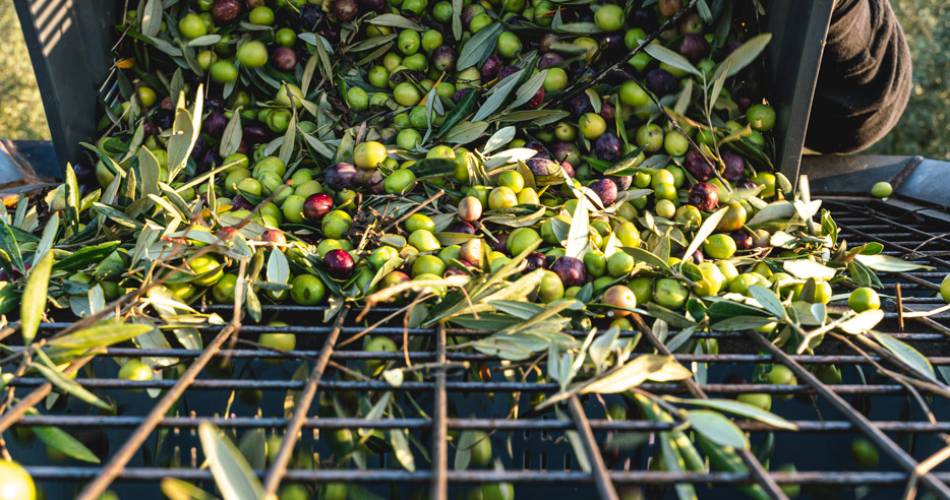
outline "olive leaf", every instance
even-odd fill
[[[933,367],[928,359],[917,350],[911,346],[895,338],[890,334],[871,331],[871,334],[879,343],[903,362],[909,367],[920,375],[934,382],[937,382],[936,375]]]
[[[512,125],[507,127],[504,127],[495,132],[486,142],[481,152],[484,155],[488,155],[508,143],[515,138],[516,130]]]
[[[729,77],[733,76],[742,70],[750,63],[754,61],[765,48],[771,40],[772,36],[770,33],[763,33],[749,39],[741,46],[729,54],[719,65],[712,79],[715,81],[723,74]]]
[[[746,224],[753,227],[775,220],[783,220],[789,218],[796,213],[793,204],[785,200],[771,203],[757,212]]]
[[[141,197],[146,198],[150,195],[159,193],[159,188],[158,184],[160,180],[161,168],[158,160],[148,148],[140,147],[137,154],[138,166],[142,181],[138,184],[141,191]]]
[[[788,315],[778,296],[770,289],[760,286],[754,285],[749,287],[749,294],[766,310],[774,316],[778,318],[783,319]]]
[[[162,493],[171,500],[215,500],[214,496],[198,487],[190,483],[176,478],[167,477],[161,480],[160,487]]]
[[[32,266],[36,266],[42,257],[46,255],[52,248],[56,237],[58,233],[60,217],[58,213],[53,213],[50,217],[45,226],[39,242],[33,256],[32,262]]]
[[[719,413],[708,410],[693,410],[686,412],[685,418],[691,425],[693,429],[715,443],[725,446],[740,449],[744,449],[748,448],[749,444],[748,440],[741,430],[730,420]]]
[[[21,332],[25,345],[33,341],[46,308],[48,287],[54,260],[53,252],[49,251],[40,259],[39,263],[30,270],[22,296],[20,309],[21,321]]]
[[[463,121],[448,131],[443,138],[444,141],[454,144],[461,145],[467,144],[475,141],[479,139],[489,127],[489,123],[483,121],[477,122]]]
[[[665,382],[684,380],[692,376],[691,372],[672,357],[650,354],[643,354],[622,366],[610,371],[599,377],[583,385],[580,391],[583,394],[594,393],[607,394],[623,392],[646,381]]]
[[[237,152],[240,147],[243,137],[243,129],[241,121],[240,106],[232,111],[232,115],[228,122],[222,135],[219,150],[219,154],[223,159]]]
[[[267,272],[266,277],[269,282],[281,284],[287,284],[290,276],[290,270],[289,263],[282,250],[275,248],[270,253],[267,264]]]
[[[721,220],[726,214],[727,208],[722,208],[707,217],[696,233],[693,239],[683,254],[682,258],[684,261],[690,258],[695,252],[715,230]]]
[[[153,37],[159,34],[161,28],[162,18],[163,4],[162,0],[147,0],[142,12],[142,19],[141,30],[142,34],[149,37]]]
[[[519,70],[503,79],[493,87],[490,94],[473,117],[471,121],[478,122],[487,118],[504,104],[510,94],[518,84],[525,70]]]
[[[667,399],[675,403],[706,407],[718,411],[731,413],[743,417],[753,419],[774,427],[794,431],[798,429],[797,425],[775,414],[754,406],[734,400],[724,399],[682,399],[668,395]]]
[[[531,100],[542,86],[547,74],[547,68],[539,71],[526,80],[518,89],[515,94],[515,98],[509,105],[507,109],[516,109]]]
[[[481,29],[464,44],[459,54],[456,64],[456,69],[460,71],[473,66],[481,64],[494,50],[497,43],[498,36],[504,29],[501,23],[496,22]]]
[[[585,197],[579,197],[574,213],[573,213],[565,247],[565,256],[574,258],[581,259],[589,243],[590,228],[589,227],[589,212],[588,203]]]
[[[838,328],[847,333],[852,334],[858,334],[870,331],[872,329],[884,319],[884,312],[879,309],[875,309],[862,312],[838,324]]]
[[[388,13],[373,17],[366,21],[370,24],[404,29],[408,29],[416,31],[424,31],[423,27],[417,23],[403,16],[396,14]]]
[[[57,427],[43,426],[31,428],[35,435],[47,446],[71,458],[85,462],[97,464],[100,463],[100,459],[76,438]]]
[[[463,7],[463,0],[452,0],[452,30],[453,36],[456,41],[460,41],[462,37],[463,31],[462,23],[461,19]]]
[[[203,451],[209,464],[213,477],[218,488],[225,500],[252,500],[264,498],[264,491],[252,469],[236,447],[217,427],[207,421],[199,424],[198,432]]]
[[[902,259],[884,254],[870,255],[858,254],[854,259],[873,270],[883,272],[905,272],[919,270],[930,270],[934,267],[906,261]]]
[[[800,279],[805,279],[814,278],[824,280],[830,280],[836,275],[837,270],[824,265],[818,262],[806,259],[797,259],[795,260],[788,260],[783,262],[783,269],[788,273]]]
[[[171,182],[183,170],[188,159],[191,154],[199,136],[203,109],[204,89],[203,84],[199,84],[192,109],[188,110],[185,104],[185,95],[183,91],[179,96],[171,133],[168,142],[167,149],[169,176]]]
[[[407,431],[403,429],[393,429],[389,431],[390,443],[393,449],[393,453],[398,462],[408,471],[415,472],[415,462],[407,437]]]
[[[683,56],[665,47],[658,43],[650,43],[644,49],[646,53],[661,62],[694,75],[702,77],[702,73]]]

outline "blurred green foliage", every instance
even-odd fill
[[[908,107],[898,125],[880,142],[871,148],[870,152],[882,154],[919,155],[942,159],[950,159],[950,47],[950,3],[946,0],[893,0],[892,4],[900,20],[913,56],[914,88]]]
[[[950,48],[950,3],[946,0],[892,0],[892,4],[900,18],[913,55],[914,67],[914,90],[909,106],[898,126],[869,152],[880,154],[922,155],[934,158],[950,159]],[[0,0],[0,39],[7,41],[6,50],[0,52],[0,138],[33,139],[49,138],[49,133],[29,59],[12,2]]]
[[[6,41],[6,48],[0,52],[0,138],[17,139],[49,139],[49,131],[32,67],[12,1],[0,1],[0,39]]]

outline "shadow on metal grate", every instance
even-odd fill
[[[859,490],[869,498],[894,498],[915,487],[943,498],[949,497],[950,468],[944,462],[950,425],[948,397],[880,375],[876,367],[895,367],[886,353],[866,352],[846,338],[828,338],[814,355],[787,355],[758,333],[699,333],[694,337],[718,339],[719,355],[674,353],[683,364],[706,367],[707,383],[647,384],[643,388],[659,394],[728,397],[751,392],[774,394],[773,411],[798,424],[799,432],[777,430],[753,421],[737,421],[754,445],[745,458],[750,474],[666,472],[649,461],[656,448],[650,433],[671,429],[671,425],[633,418],[619,421],[607,418],[604,403],[625,403],[621,396],[569,400],[564,419],[532,413],[532,400],[558,389],[556,383],[509,379],[504,366],[486,355],[453,349],[452,344],[487,333],[454,328],[404,329],[399,321],[375,328],[372,334],[410,339],[409,357],[418,368],[397,388],[379,380],[364,380],[345,368],[369,362],[403,362],[404,353],[364,353],[352,339],[367,327],[342,318],[332,325],[321,324],[324,308],[272,304],[264,308],[266,321],[278,317],[292,326],[243,326],[237,344],[225,346],[221,327],[205,328],[205,350],[112,348],[83,368],[77,380],[118,403],[119,415],[98,415],[61,397],[49,403],[46,416],[24,416],[13,428],[54,425],[70,431],[105,460],[102,465],[50,464],[39,443],[12,439],[7,443],[52,498],[71,497],[92,479],[112,485],[122,498],[158,496],[157,482],[166,476],[196,481],[210,488],[211,473],[205,468],[195,428],[206,420],[234,434],[238,442],[250,432],[293,436],[257,470],[266,484],[338,481],[361,485],[365,494],[388,498],[410,498],[424,491],[433,498],[458,498],[475,482],[511,481],[519,498],[540,498],[546,495],[616,498],[632,486],[642,487],[648,497],[673,496],[670,484],[694,482],[704,498],[736,498],[736,484],[757,482],[776,497],[784,497],[777,485],[800,484],[812,498],[841,498],[841,492]],[[905,310],[930,310],[944,303],[937,293],[940,281],[950,269],[950,229],[889,205],[861,198],[829,196],[825,199],[849,244],[877,241],[886,244],[886,253],[935,266],[936,270],[883,276],[886,318],[879,328],[916,347],[944,377],[950,374],[950,315],[905,319],[895,311],[898,293]],[[319,468],[319,459],[333,455],[336,432],[353,430],[408,429],[417,470],[407,472],[389,452],[366,457],[360,467],[333,469]],[[477,429],[489,432],[500,468],[455,470],[455,449],[447,442],[460,431]],[[183,367],[177,379],[136,382],[117,379],[115,359],[130,356],[173,358]],[[339,416],[333,405],[355,415],[355,393],[390,390],[401,405],[415,405],[414,417],[373,419]],[[796,373],[798,385],[746,383],[757,363],[781,363]],[[862,470],[852,459],[848,444],[859,435],[871,440],[881,452],[881,465],[873,470]],[[258,333],[278,331],[294,333],[298,349],[285,354],[256,346]],[[807,368],[830,363],[842,369],[844,380],[835,386],[824,384]],[[623,332],[625,336],[642,335],[639,352],[666,352],[666,346],[642,324],[641,332]],[[584,473],[566,436],[575,431],[593,471]],[[45,379],[25,377],[10,382],[18,387],[42,389]],[[376,309],[364,323],[371,325],[396,309]],[[48,323],[41,326],[41,335],[63,328],[66,323]],[[773,450],[771,465],[754,458],[764,450]],[[778,464],[795,463],[798,472],[777,472]],[[227,316],[231,307],[209,305],[206,309]],[[296,397],[295,412],[283,409],[287,396]],[[518,419],[506,414],[517,399]],[[462,363],[478,366],[479,370],[457,370]],[[231,359],[229,370],[220,368],[223,359]],[[48,391],[33,391],[40,402]]]

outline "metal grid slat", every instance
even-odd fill
[[[913,392],[902,382],[874,375],[877,366],[899,369],[886,353],[861,351],[859,346],[829,337],[815,354],[790,356],[756,333],[698,332],[693,338],[719,341],[720,354],[672,353],[683,364],[701,363],[709,367],[710,380],[703,384],[647,383],[641,388],[657,394],[727,397],[754,392],[812,402],[815,412],[789,418],[800,428],[795,439],[833,439],[860,435],[871,439],[890,460],[877,471],[854,471],[841,466],[821,467],[799,462],[800,472],[767,471],[750,452],[744,459],[751,473],[701,473],[652,470],[647,459],[651,451],[622,452],[619,460],[608,451],[612,434],[672,431],[673,425],[634,417],[621,421],[603,418],[601,408],[590,400],[568,400],[569,420],[532,413],[529,405],[513,420],[490,404],[496,398],[528,398],[558,392],[557,383],[505,379],[504,370],[491,356],[452,348],[453,339],[470,340],[492,333],[456,328],[410,329],[391,323],[373,328],[372,334],[413,341],[407,351],[371,353],[350,345],[369,328],[356,323],[317,324],[327,308],[267,304],[264,318],[280,317],[292,326],[242,325],[200,328],[210,342],[205,349],[138,349],[126,346],[112,347],[80,371],[77,382],[106,396],[135,400],[127,414],[102,416],[53,410],[44,415],[0,416],[0,428],[54,425],[73,432],[106,431],[120,434],[125,445],[102,466],[50,466],[39,461],[26,464],[36,480],[84,483],[86,499],[115,481],[127,487],[171,477],[211,484],[209,471],[142,462],[143,446],[153,452],[159,431],[174,437],[175,447],[201,463],[195,432],[199,424],[206,421],[232,432],[282,430],[285,438],[269,468],[256,470],[272,492],[280,480],[308,483],[335,481],[427,488],[432,499],[453,498],[460,485],[506,481],[528,489],[561,485],[586,494],[617,499],[617,489],[636,485],[655,488],[683,481],[714,490],[732,485],[757,483],[774,498],[785,498],[779,485],[796,484],[847,487],[871,485],[909,489],[917,482],[943,499],[950,497],[950,472],[945,464],[917,477],[914,472],[930,453],[922,441],[942,449],[950,429],[947,399],[938,394],[931,400],[937,421],[919,417],[919,407],[881,402],[915,401]],[[912,254],[913,259],[936,266],[936,270],[882,276],[887,313],[879,329],[918,348],[938,370],[950,365],[950,352],[945,348],[950,332],[950,313],[906,320],[902,331],[893,296],[899,283],[905,311],[934,309],[943,303],[937,296],[940,281],[950,268],[950,240],[944,230],[911,213],[891,211],[885,204],[870,205],[829,197],[825,201],[851,245],[877,240],[899,255]],[[389,453],[362,469],[305,469],[293,464],[294,452],[325,447],[324,433],[343,429],[405,430],[429,452],[424,456],[416,449],[417,471],[403,471]],[[422,408],[432,408],[426,417],[368,419],[323,415],[315,399],[392,390],[395,397],[417,399]],[[449,437],[463,430],[486,431],[497,439],[508,434],[519,448],[505,460],[505,469],[454,470]],[[190,368],[176,379],[137,382],[116,379],[113,360],[135,355],[174,358]],[[405,358],[434,366],[394,388],[382,380],[349,379],[336,368],[369,361],[400,362]],[[224,415],[188,410],[196,401],[261,390],[264,398],[255,414],[242,407]],[[728,380],[727,374],[759,364],[777,364],[791,368],[799,383],[784,385]],[[269,332],[294,333],[299,347],[289,353],[266,350],[255,343],[258,334]],[[823,384],[808,368],[833,364],[867,378],[834,385]],[[50,392],[44,379],[27,376],[14,379],[10,384],[29,391],[30,401],[39,402]],[[593,467],[592,474],[580,471],[564,435],[575,430]],[[644,323],[636,331],[622,332],[623,337],[644,336],[638,352],[669,351]],[[779,443],[793,433],[738,419],[735,423],[755,439],[773,433]],[[283,390],[304,394],[289,419],[273,402]],[[306,380],[292,380],[276,363],[316,363]],[[242,368],[238,375],[223,376],[208,369],[226,360]],[[376,308],[366,325],[396,315],[400,308]],[[451,367],[459,363],[479,368],[486,378],[474,379]],[[42,324],[40,337],[51,335],[71,324],[64,321]],[[149,400],[142,389],[162,389],[160,401]],[[207,305],[204,311],[226,314],[231,306]],[[867,412],[868,408],[912,408],[901,412]],[[463,410],[459,403],[482,403],[479,412]],[[585,338],[587,331],[569,331],[576,338]],[[777,414],[790,407],[779,404]]]

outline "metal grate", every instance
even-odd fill
[[[738,483],[757,482],[774,497],[784,497],[777,485],[800,483],[816,496],[842,488],[873,488],[872,497],[891,498],[916,488],[949,498],[950,468],[944,464],[950,427],[950,406],[940,388],[914,387],[879,374],[877,366],[893,367],[893,360],[844,340],[828,337],[815,355],[788,355],[757,333],[698,332],[694,337],[719,340],[719,355],[674,353],[683,364],[706,364],[708,383],[646,384],[642,388],[658,394],[728,397],[751,392],[775,394],[773,411],[795,422],[800,430],[793,434],[749,421],[736,422],[750,434],[754,450],[773,445],[772,469],[784,461],[796,464],[798,472],[771,472],[751,453],[744,455],[750,474],[666,472],[650,466],[657,449],[649,433],[671,429],[672,425],[633,418],[619,422],[606,418],[602,399],[570,399],[563,419],[531,412],[533,394],[556,392],[557,384],[505,379],[504,367],[486,355],[447,348],[453,338],[476,337],[487,333],[453,328],[411,329],[388,322],[371,333],[411,340],[410,358],[414,364],[436,366],[394,388],[381,380],[356,380],[341,368],[370,360],[402,362],[405,353],[367,353],[350,340],[397,309],[376,309],[362,325],[338,319],[334,325],[320,325],[324,309],[274,304],[264,308],[266,320],[277,317],[294,326],[242,326],[236,345],[225,345],[228,327],[205,328],[205,350],[113,348],[84,367],[77,378],[83,385],[119,402],[120,416],[90,414],[89,408],[60,400],[41,416],[23,415],[15,426],[55,425],[73,433],[104,457],[103,465],[51,464],[38,445],[7,439],[8,446],[52,498],[72,496],[91,480],[115,489],[123,498],[134,493],[157,497],[156,482],[167,476],[195,481],[211,488],[210,471],[198,468],[203,460],[195,428],[207,420],[240,436],[255,429],[301,437],[285,440],[274,461],[258,471],[265,483],[342,481],[356,484],[383,497],[408,497],[413,491],[428,490],[433,498],[460,497],[471,483],[510,481],[520,498],[571,494],[617,498],[617,492],[636,485],[655,498],[675,482],[696,482],[702,496],[733,498]],[[944,304],[937,294],[940,282],[950,269],[950,234],[948,228],[887,204],[862,198],[829,196],[825,199],[849,244],[876,241],[886,244],[888,253],[935,266],[938,270],[882,276],[887,314],[880,328],[919,349],[944,376],[949,375],[950,314],[904,320],[896,311],[896,295],[906,310],[928,310]],[[406,472],[388,452],[368,458],[365,469],[302,468],[291,458],[302,453],[331,456],[326,433],[354,429],[409,429],[417,470]],[[415,404],[428,416],[372,420],[324,416],[327,397],[391,390],[401,404]],[[476,429],[489,431],[501,468],[457,471],[452,465],[456,453],[446,437],[456,432]],[[187,369],[175,379],[134,382],[117,379],[114,359],[133,355],[176,358]],[[745,383],[757,363],[782,363],[796,374],[798,386]],[[877,470],[861,470],[851,459],[847,443],[860,434],[876,444],[883,460]],[[262,349],[252,341],[262,332],[282,331],[296,334],[298,349],[285,354]],[[50,389],[43,378],[22,377],[11,381],[24,401],[41,402]],[[845,375],[842,384],[825,385],[807,367],[835,363]],[[666,352],[666,346],[643,324],[638,332],[622,332],[625,336],[643,335],[638,352]],[[565,433],[574,430],[593,470],[583,472]],[[297,391],[296,412],[287,419],[282,406],[287,391]],[[611,447],[623,437],[644,439],[644,444],[627,450]],[[518,418],[507,418],[510,398],[520,398]],[[452,368],[462,363],[478,366],[483,379],[472,378],[472,371]],[[41,336],[64,328],[68,323],[42,324]],[[225,357],[232,360],[233,374],[222,374],[217,368]],[[0,417],[0,430],[17,420],[14,410]],[[144,389],[161,389],[161,395],[152,400]],[[305,378],[291,376],[306,361]],[[231,307],[207,306],[225,316]],[[213,413],[228,406],[227,416]]]

